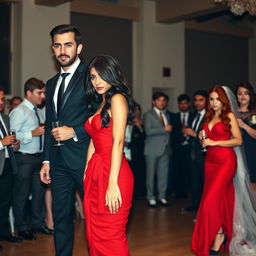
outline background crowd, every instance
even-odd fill
[[[127,125],[126,134],[125,152],[134,175],[135,184],[134,191],[134,200],[146,200],[149,207],[169,206],[173,197],[180,199],[189,197],[190,204],[181,209],[181,213],[190,212],[196,212],[199,206],[203,188],[205,154],[202,149],[198,136],[203,121],[207,99],[207,92],[199,90],[194,93],[192,100],[187,94],[182,94],[177,98],[177,102],[169,102],[169,96],[159,90],[152,95],[152,109],[147,111],[142,117],[141,106],[137,102],[133,120]],[[54,233],[54,225],[52,216],[51,197],[51,187],[43,185],[40,181],[39,174],[43,149],[45,113],[44,103],[45,93],[45,84],[36,78],[29,78],[24,85],[24,100],[15,95],[8,103],[4,97],[4,91],[0,88],[0,137],[0,149],[5,148],[5,159],[11,159],[14,153],[18,167],[15,172],[9,173],[11,169],[5,168],[0,173],[0,240],[17,243],[26,240],[36,240],[36,232],[50,235]],[[249,82],[240,82],[234,92],[237,98],[239,117],[238,122],[242,132],[244,149],[251,183],[256,190],[256,170],[254,160],[256,153],[256,107],[254,90]],[[74,208],[77,216],[83,218],[83,213],[81,199],[77,191]],[[17,232],[17,237],[11,233],[9,222],[10,208],[12,208]],[[177,104],[179,112],[173,113],[168,110],[171,104]],[[5,121],[5,115],[8,111],[7,105],[9,109],[9,122]],[[10,135],[12,130],[16,131],[16,135]]]

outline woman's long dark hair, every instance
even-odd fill
[[[112,86],[105,94],[105,103],[100,114],[102,119],[102,128],[108,127],[110,121],[110,117],[107,110],[111,108],[111,100],[112,96],[118,93],[122,95],[126,98],[128,106],[128,121],[132,119],[132,115],[134,110],[134,102],[130,94],[130,90],[127,86],[126,80],[118,62],[112,57],[107,55],[102,55],[98,56],[95,56],[91,61],[88,66],[87,70],[86,83],[86,94],[88,102],[93,107],[94,102],[99,103],[103,100],[102,96],[97,93],[93,86],[91,82],[91,77],[90,72],[93,67],[102,79],[106,82]]]
[[[239,88],[243,88],[247,89],[250,97],[250,101],[248,107],[249,112],[255,112],[256,110],[256,102],[254,90],[252,86],[249,82],[240,82],[236,87],[235,91],[235,95],[237,99],[238,99],[237,95],[238,91]],[[240,106],[240,104],[237,100],[238,106]]]

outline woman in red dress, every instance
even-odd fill
[[[215,86],[210,90],[203,128],[207,136],[202,142],[202,146],[207,148],[205,164],[205,176],[204,191],[198,212],[193,234],[192,239],[192,249],[195,254],[199,256],[218,255],[222,246],[224,250],[228,247],[232,237],[235,194],[234,189],[233,179],[236,173],[237,167],[237,160],[233,147],[241,145],[242,141],[240,130],[235,115],[231,112],[229,100],[223,88],[219,86]],[[199,138],[202,139],[202,132],[200,132]]]
[[[94,115],[86,121],[85,128],[92,138],[88,149],[84,183],[84,212],[86,228],[86,234],[89,248],[90,256],[128,256],[129,252],[128,243],[126,235],[126,226],[131,205],[133,189],[133,175],[123,152],[126,125],[133,108],[133,103],[122,72],[119,65],[116,60],[109,56],[95,56],[89,65],[86,86],[86,91],[89,101],[92,106],[95,101],[100,104]]]

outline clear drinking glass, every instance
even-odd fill
[[[206,133],[205,130],[202,130],[202,140],[207,139],[208,138]],[[207,151],[207,147],[202,147],[202,152],[206,152]]]
[[[15,143],[16,141],[16,129],[9,129],[9,135],[14,135],[15,137]]]
[[[52,128],[55,128],[63,126],[61,121],[53,121],[52,124]],[[56,146],[61,146],[65,144],[63,144],[59,141],[56,142],[58,143],[53,145]]]

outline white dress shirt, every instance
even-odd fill
[[[185,122],[184,124],[185,128],[188,124],[188,122],[189,112],[180,112],[181,122],[182,125],[183,123],[183,119],[185,116],[185,121],[184,119]]]
[[[26,99],[24,99],[24,100],[21,104],[11,111],[10,116],[10,128],[16,130],[16,138],[21,141],[20,142],[20,148],[19,150],[20,152],[32,154],[41,152],[40,151],[40,137],[38,136],[32,136],[32,131],[38,127],[38,121],[34,108],[35,107],[31,102]]]
[[[67,75],[65,79],[65,83],[64,92],[65,92],[72,77],[80,63],[81,62],[79,58],[78,58],[70,68],[66,71],[64,71],[61,67],[61,72],[59,77],[57,83],[54,94],[53,101],[54,99],[55,108],[57,111],[57,101],[59,88],[61,84],[63,78],[62,78],[61,74],[64,73],[69,73],[69,75]]]
[[[198,122],[197,123],[196,127],[195,128],[194,126],[196,121],[196,118],[194,118],[192,125],[192,127],[194,127],[194,131],[197,131],[200,124],[205,114],[205,109],[202,110],[197,112],[200,113],[200,117]]]
[[[157,114],[160,120],[160,113],[161,111],[164,122],[164,125],[168,125],[168,121],[166,115],[164,111],[162,111],[155,107],[153,107]]]

